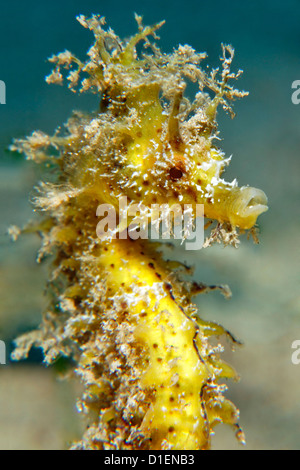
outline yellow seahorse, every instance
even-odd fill
[[[15,141],[11,148],[25,153],[27,158],[49,165],[57,180],[40,184],[35,204],[45,216],[23,230],[42,233],[43,241],[38,260],[50,254],[54,257],[49,285],[51,300],[39,330],[18,339],[14,359],[26,356],[33,343],[44,350],[46,363],[51,363],[61,355],[72,356],[76,362],[76,372],[84,384],[84,393],[78,407],[89,416],[89,425],[82,440],[73,447],[88,449],[208,449],[215,424],[220,422],[232,424],[240,441],[245,439],[238,423],[238,410],[224,395],[223,379],[236,377],[234,370],[219,358],[220,346],[212,347],[208,338],[224,334],[235,340],[222,326],[200,319],[191,298],[210,287],[180,279],[180,262],[165,261],[159,243],[129,235],[138,226],[147,228],[147,216],[152,215],[155,224],[163,220],[156,207],[180,205],[185,216],[192,206],[193,215],[197,204],[204,204],[204,217],[218,222],[205,246],[217,239],[227,243],[237,243],[238,229],[252,229],[259,215],[267,209],[266,195],[258,189],[238,186],[236,181],[229,183],[220,178],[229,160],[214,143],[217,136],[216,114],[218,105],[233,114],[229,101],[247,94],[233,88],[228,82],[240,76],[230,71],[233,54],[233,47],[222,45],[221,69],[205,73],[200,65],[207,55],[197,53],[189,46],[180,46],[171,54],[163,54],[155,43],[157,30],[163,23],[144,28],[141,17],[136,15],[139,32],[124,43],[112,30],[104,30],[104,17],[77,17],[81,24],[93,32],[95,41],[88,53],[88,59],[85,63],[67,51],[52,57],[55,68],[47,78],[48,83],[63,83],[63,69],[69,69],[67,79],[72,90],[91,91],[100,96],[100,109],[93,115],[75,112],[63,130],[58,131],[51,137],[38,130],[26,139]],[[101,203],[112,208],[116,219],[116,226],[99,238],[96,233]],[[199,83],[199,91],[192,102],[183,95],[188,81]],[[139,215],[133,213],[124,219],[120,206],[120,197],[126,197],[128,208],[138,207]],[[138,54],[135,47],[141,41],[149,51]],[[226,295],[227,287],[220,287]]]

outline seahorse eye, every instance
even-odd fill
[[[175,181],[181,179],[183,175],[183,172],[179,169],[175,167],[174,167],[170,169],[169,174],[171,179]]]

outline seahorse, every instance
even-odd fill
[[[217,223],[203,245],[208,246],[214,241],[237,245],[239,231],[254,230],[258,215],[267,210],[267,199],[263,191],[249,187],[239,187],[236,181],[227,182],[220,177],[230,160],[217,146],[217,110],[220,105],[233,116],[230,101],[248,94],[235,88],[229,83],[240,76],[230,71],[234,53],[232,46],[222,44],[221,67],[205,73],[200,65],[207,56],[185,45],[168,54],[162,53],[157,44],[157,31],[163,23],[145,27],[137,14],[138,33],[123,42],[111,29],[105,30],[105,18],[94,14],[91,18],[78,17],[79,22],[93,33],[95,40],[84,63],[69,51],[52,56],[49,61],[55,64],[53,71],[46,79],[48,83],[63,83],[65,69],[70,89],[75,92],[93,91],[100,105],[95,113],[74,112],[63,129],[59,128],[52,137],[38,130],[26,138],[14,141],[12,149],[49,168],[51,178],[39,184],[34,202],[41,215],[37,221],[28,225],[23,231],[40,233],[43,240],[37,261],[52,255],[51,273],[49,281],[49,305],[38,330],[19,337],[13,359],[26,356],[33,345],[43,348],[46,363],[51,364],[62,356],[72,357],[76,364],[75,372],[85,386],[77,408],[87,415],[88,425],[83,437],[72,448],[89,449],[122,449],[195,450],[210,449],[214,426],[221,422],[232,425],[239,440],[244,441],[237,408],[223,395],[226,389],[224,379],[237,377],[234,369],[220,358],[221,345],[212,346],[212,337],[224,335],[237,342],[231,334],[218,324],[201,319],[192,297],[217,287],[228,297],[229,289],[225,286],[209,286],[186,280],[182,274],[190,270],[180,262],[165,260],[162,243],[147,238],[131,237],[130,232],[139,225],[148,228],[144,207],[159,225],[165,215],[157,215],[157,206],[179,205],[185,215],[194,213],[197,205],[204,205],[204,218]],[[96,228],[99,223],[99,205],[113,208],[116,218],[116,228],[97,237]],[[126,197],[130,208],[137,207],[140,213],[124,219],[120,210],[120,197]],[[184,95],[189,82],[198,83],[199,89],[192,102]],[[139,42],[145,47],[141,52],[136,52]],[[191,232],[190,227],[182,238],[187,238]]]

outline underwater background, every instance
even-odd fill
[[[56,0],[40,2],[31,0],[6,2],[0,0],[0,79],[6,83],[6,103],[0,106],[0,337],[7,344],[7,364],[0,367],[0,449],[63,449],[80,434],[81,422],[75,411],[77,385],[56,380],[56,370],[44,367],[39,350],[31,353],[28,360],[18,364],[10,362],[9,357],[16,336],[38,325],[45,300],[43,294],[47,277],[47,266],[37,265],[35,259],[40,240],[25,235],[13,244],[5,233],[11,224],[22,225],[32,217],[32,207],[28,201],[33,187],[41,176],[33,165],[6,151],[13,138],[20,138],[37,129],[52,133],[57,126],[64,123],[73,109],[94,109],[99,105],[94,95],[76,96],[65,87],[46,85],[44,78],[52,68],[46,59],[55,53],[68,49],[83,58],[92,41],[92,35],[75,20],[76,15],[98,13],[106,17],[108,23],[122,39],[136,32],[134,12],[144,16],[144,24],[153,24],[165,18],[166,23],[160,31],[160,47],[166,53],[179,44],[188,44],[198,51],[209,53],[205,63],[212,67],[218,66],[222,42],[232,44],[236,52],[233,70],[244,69],[236,87],[250,92],[249,96],[234,103],[235,120],[219,110],[220,147],[233,158],[225,175],[228,181],[236,177],[241,186],[245,184],[263,189],[269,198],[269,211],[259,217],[260,245],[255,245],[243,236],[238,250],[217,246],[191,254],[183,251],[174,256],[196,265],[194,279],[210,284],[229,284],[233,294],[229,301],[216,293],[198,296],[199,315],[205,319],[219,322],[245,344],[233,353],[227,349],[224,357],[235,367],[242,379],[237,383],[229,382],[227,396],[241,409],[240,423],[246,435],[248,449],[300,449],[300,366],[292,363],[292,342],[300,339],[300,251],[299,247],[300,209],[300,106],[292,103],[292,82],[300,79],[300,0],[228,1],[126,1]],[[241,449],[230,428],[218,426],[212,449]]]

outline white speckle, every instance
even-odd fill
[[[212,161],[210,162],[203,162],[200,166],[201,169],[205,171],[209,170],[211,167],[213,163]]]
[[[211,185],[213,186],[217,186],[219,184],[220,180],[219,178],[213,177],[211,180]]]

